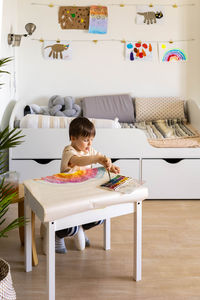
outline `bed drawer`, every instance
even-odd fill
[[[61,172],[60,171],[60,164],[61,160],[15,160],[11,160],[10,170],[14,170],[19,172],[20,174],[20,182],[21,182],[27,179],[38,178],[44,176],[50,175]]]
[[[177,160],[173,159],[169,160],[159,159],[142,159],[142,179],[147,182],[145,183],[149,189],[149,199],[200,199],[200,187],[199,183],[200,173],[200,159],[187,159]]]
[[[132,177],[139,180],[140,173],[139,170],[139,159],[120,159],[113,162],[113,164],[117,165],[119,168],[120,166],[120,174]]]

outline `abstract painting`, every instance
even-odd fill
[[[80,170],[73,173],[60,173],[49,176],[43,177],[40,179],[35,179],[37,180],[41,180],[46,181],[50,183],[62,184],[69,183],[78,183],[82,182],[95,178],[101,178],[104,176],[105,172],[105,168],[101,167],[97,167],[99,168],[89,168],[84,170]]]
[[[59,7],[58,17],[58,21],[62,29],[77,29],[84,30],[88,29],[89,25],[89,15],[90,7],[72,6],[63,6]]]
[[[126,60],[131,61],[153,61],[153,47],[152,43],[144,42],[140,42],[142,41],[136,42],[135,42],[130,41],[126,42],[126,49],[125,53],[126,57]]]
[[[89,33],[104,34],[108,33],[107,32],[108,14],[107,7],[103,6],[91,6],[90,9],[89,28]]]

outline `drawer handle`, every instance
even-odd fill
[[[52,161],[54,160],[52,159],[33,159],[34,161],[40,164],[47,164]]]
[[[178,163],[184,159],[178,159],[175,158],[171,159],[162,159],[171,164],[175,164]]]
[[[118,158],[113,159],[115,158],[111,158],[111,162],[113,163],[119,160]]]

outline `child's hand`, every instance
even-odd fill
[[[100,156],[98,162],[99,163],[105,167],[105,168],[110,170],[110,169],[112,165],[110,158],[109,158],[105,156]]]
[[[112,164],[110,170],[110,172],[112,172],[116,174],[119,174],[120,172],[120,168],[117,166]]]

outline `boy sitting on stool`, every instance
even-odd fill
[[[111,172],[118,174],[120,171],[119,167],[112,164],[110,159],[98,152],[92,148],[92,143],[96,133],[94,125],[91,121],[86,118],[82,117],[78,117],[71,121],[69,128],[69,136],[71,141],[71,145],[66,146],[63,151],[61,163],[61,173],[73,173],[79,170],[84,170],[85,168],[92,167],[91,165],[98,163],[102,165]],[[96,226],[102,224],[104,220],[100,220],[95,222],[84,224],[81,226],[76,226],[56,231],[55,238],[55,251],[58,253],[66,253],[67,251],[65,244],[64,237],[74,237],[75,245],[78,250],[84,250],[85,246],[89,246],[90,243],[84,231]]]

